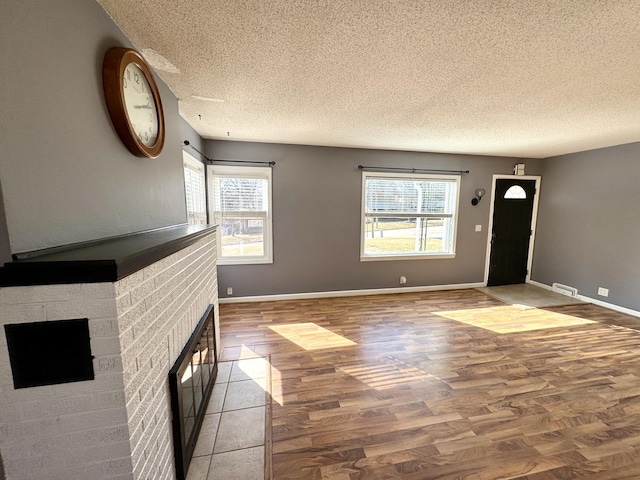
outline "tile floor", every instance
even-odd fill
[[[492,297],[507,303],[527,308],[540,308],[556,306],[570,305],[584,303],[576,298],[569,297],[537,286],[532,284],[517,284],[511,285],[478,288],[476,289]]]
[[[218,373],[188,473],[187,480],[265,480],[265,427],[268,399],[267,389],[268,381],[268,362],[266,358],[254,358],[218,363]]]

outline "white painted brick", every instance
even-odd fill
[[[144,433],[141,425],[138,425],[138,426],[130,428],[130,443],[132,447],[138,444],[142,438]],[[133,448],[132,451],[136,451]]]
[[[11,375],[8,368],[1,368],[3,377],[9,371],[9,380],[5,383],[0,382],[0,404],[17,403],[21,403],[28,400],[48,399],[53,395],[55,395],[55,386],[43,386],[31,388],[19,389],[15,389]]]
[[[29,420],[20,423],[0,424],[0,440],[1,444],[13,444],[26,443],[30,445],[36,437],[39,438],[60,434],[60,430],[56,424],[55,417],[51,417],[43,419],[37,417],[32,419],[32,416]]]
[[[119,352],[124,352],[128,350],[134,343],[136,339],[135,340],[134,329],[135,325],[130,328],[122,332],[119,339]]]
[[[144,451],[143,449],[139,449],[133,448],[131,458],[134,468],[134,470],[137,465],[143,465],[144,463]],[[145,478],[143,477],[135,477],[138,478]],[[140,468],[142,467],[137,467]]]
[[[5,343],[5,348],[0,350],[0,368],[5,368],[10,369],[10,358],[8,352],[8,348]],[[6,338],[4,332],[0,331],[0,338]]]
[[[7,444],[2,445],[2,451],[4,458],[11,458],[17,460],[29,461],[30,451],[28,443],[24,442],[23,443]]]
[[[39,418],[46,415],[53,416],[69,414],[77,412],[86,411],[91,408],[91,397],[86,395],[72,396],[60,398],[53,398],[28,402],[23,402],[22,407],[23,415],[28,418]],[[73,388],[73,384],[68,384],[71,391]]]
[[[135,288],[130,292],[132,304],[136,304],[142,301],[150,295],[155,289],[155,283],[153,279],[145,281]]]
[[[109,337],[105,338],[93,338],[90,340],[91,350],[91,354],[94,356],[112,355],[120,353],[120,340],[116,337]]]
[[[128,436],[128,430],[126,425],[112,426],[107,427],[78,430],[58,436],[42,437],[36,439],[32,442],[30,450],[32,455],[51,455],[58,456],[63,454],[69,450],[73,450],[79,461],[87,461],[85,455],[91,452],[104,458],[105,451],[110,447],[121,452],[115,455],[111,454],[106,457],[116,458],[129,453]],[[122,452],[122,447],[126,448],[126,451]]]
[[[84,430],[88,428],[92,428],[96,429],[113,427],[115,425],[126,425],[127,421],[127,416],[125,411],[120,408],[114,408],[88,412],[81,412],[65,416],[60,416],[56,418],[56,425],[67,432],[72,432]]]
[[[134,363],[128,366],[128,368],[123,371],[123,379],[125,388],[136,388],[136,384],[132,384],[134,379],[138,374],[137,361],[137,357],[133,357],[134,359]],[[129,391],[127,391],[126,396],[130,399]],[[131,390],[131,395],[135,394],[135,390]]]
[[[46,317],[44,305],[38,304],[10,304],[8,305],[3,305],[0,311],[0,324],[24,323],[45,321]]]
[[[119,314],[121,314],[130,309],[133,305],[131,297],[130,292],[127,292],[116,298],[116,307]]]
[[[90,410],[96,410],[116,408],[125,408],[125,395],[123,390],[119,390],[117,391],[98,392],[94,395],[90,396],[91,399]]]
[[[0,369],[0,385],[5,386],[13,386],[13,378],[11,370],[7,361]]]
[[[117,315],[115,303],[112,299],[93,299],[89,300],[72,300],[64,302],[60,302],[48,303],[44,305],[46,313],[47,320],[60,320],[74,318],[111,318]]]
[[[138,321],[134,324],[134,328],[135,336],[139,339],[148,329],[155,329],[156,327],[157,316],[154,310],[148,310],[145,314],[140,317]]]
[[[95,319],[89,319],[89,333],[91,338],[108,337],[117,337],[119,332],[118,327],[118,322],[116,317],[111,318]]]
[[[19,422],[23,420],[22,410],[19,404],[13,403],[3,402],[0,408],[0,424],[4,424],[10,422]]]
[[[107,428],[87,431],[84,434],[88,442],[97,445],[105,443],[109,443],[129,440],[129,429],[127,425],[120,425]]]
[[[63,301],[71,298],[71,291],[68,285],[43,285],[39,286],[7,287],[0,289],[0,301],[4,304],[44,303],[48,302]]]
[[[76,478],[84,480],[91,479],[134,478],[130,473],[132,469],[130,457],[128,456],[123,458],[110,460],[103,462],[84,463],[73,467],[70,473]]]
[[[161,261],[160,261],[146,267],[142,270],[143,274],[143,278],[144,280],[148,280],[153,278],[157,275],[163,270],[164,270],[165,266],[164,267]]]
[[[123,278],[115,283],[115,294],[117,298],[126,292],[129,292],[138,285],[144,281],[144,275],[142,271],[137,271]]]
[[[137,395],[140,390],[141,383],[144,381],[145,376],[147,372],[143,371],[139,371],[136,375],[132,375],[130,380],[125,384],[125,397],[127,400]]]
[[[135,391],[131,396],[127,396],[127,406],[126,404],[127,414],[130,416],[132,412],[136,411],[136,410],[140,405],[142,401],[142,399],[138,391]]]
[[[126,474],[115,475],[111,475],[111,474],[107,477],[104,478],[108,478],[108,480],[133,480],[133,473],[125,473]],[[174,477],[176,476],[169,477],[173,479],[176,478]],[[132,468],[129,470],[132,472]]]
[[[116,292],[115,285],[109,282],[107,283],[84,283],[80,284],[81,287],[77,298],[87,299],[88,298],[108,298],[112,299],[116,297]]]
[[[146,313],[146,308],[144,303],[138,303],[119,317],[118,322],[119,327],[120,331],[124,331],[132,327],[138,320],[141,317]]]
[[[96,372],[95,380],[91,381],[73,382],[73,393],[80,395],[92,395],[96,393],[123,389],[123,385],[121,373],[116,371],[117,372]],[[69,383],[54,385],[55,391],[54,395],[61,397],[66,396],[69,392]]]
[[[122,356],[117,355],[113,356],[96,357],[94,360],[94,372],[122,372],[123,368],[121,357]]]

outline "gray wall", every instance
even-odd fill
[[[219,266],[220,295],[225,296],[227,287],[233,287],[235,296],[243,296],[395,287],[399,287],[399,275],[406,275],[408,287],[483,282],[488,220],[490,203],[488,195],[476,208],[470,203],[476,188],[484,188],[490,192],[493,173],[507,174],[523,159],[336,148],[220,141],[205,141],[206,155],[213,158],[248,160],[274,160],[273,177],[274,264],[265,265]],[[356,167],[360,165],[471,170],[471,174],[462,176],[457,240],[456,259],[360,262],[361,172]],[[535,174],[539,160],[526,160],[528,174]],[[484,226],[481,234],[473,231],[476,224]]]
[[[549,285],[558,282],[577,288],[579,294],[636,310],[640,310],[640,219],[637,209],[640,204],[640,142],[546,159],[542,161],[542,181],[532,276],[533,280]],[[599,286],[611,289],[608,297],[597,296]]]
[[[11,253],[10,249],[9,238],[4,209],[2,192],[1,181],[0,184],[0,265],[11,260]],[[0,475],[2,470],[0,464]]]
[[[199,151],[203,152],[203,140],[195,130],[189,125],[187,121],[180,117],[180,134],[181,146],[184,140],[190,141],[190,146],[183,146],[183,150],[185,151],[197,159],[202,160],[199,155],[191,146],[195,147]]]
[[[158,159],[143,159],[132,156],[120,141],[111,123],[104,100],[101,75],[102,61],[106,50],[113,46],[130,46],[128,40],[94,0],[3,0],[0,5],[0,133],[0,172],[11,252],[15,253],[177,224],[186,221],[179,118],[176,98],[160,80],[159,85],[165,111],[167,135],[164,152]]]

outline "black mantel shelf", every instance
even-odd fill
[[[17,286],[86,283],[115,282],[192,244],[215,231],[215,225],[189,225],[185,224],[154,230],[34,252],[7,263],[0,270],[0,286]]]

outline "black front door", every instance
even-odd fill
[[[492,237],[488,281],[488,286],[524,283],[527,275],[528,254],[531,235],[533,209],[535,190],[535,180],[514,179],[497,179],[495,193]]]

